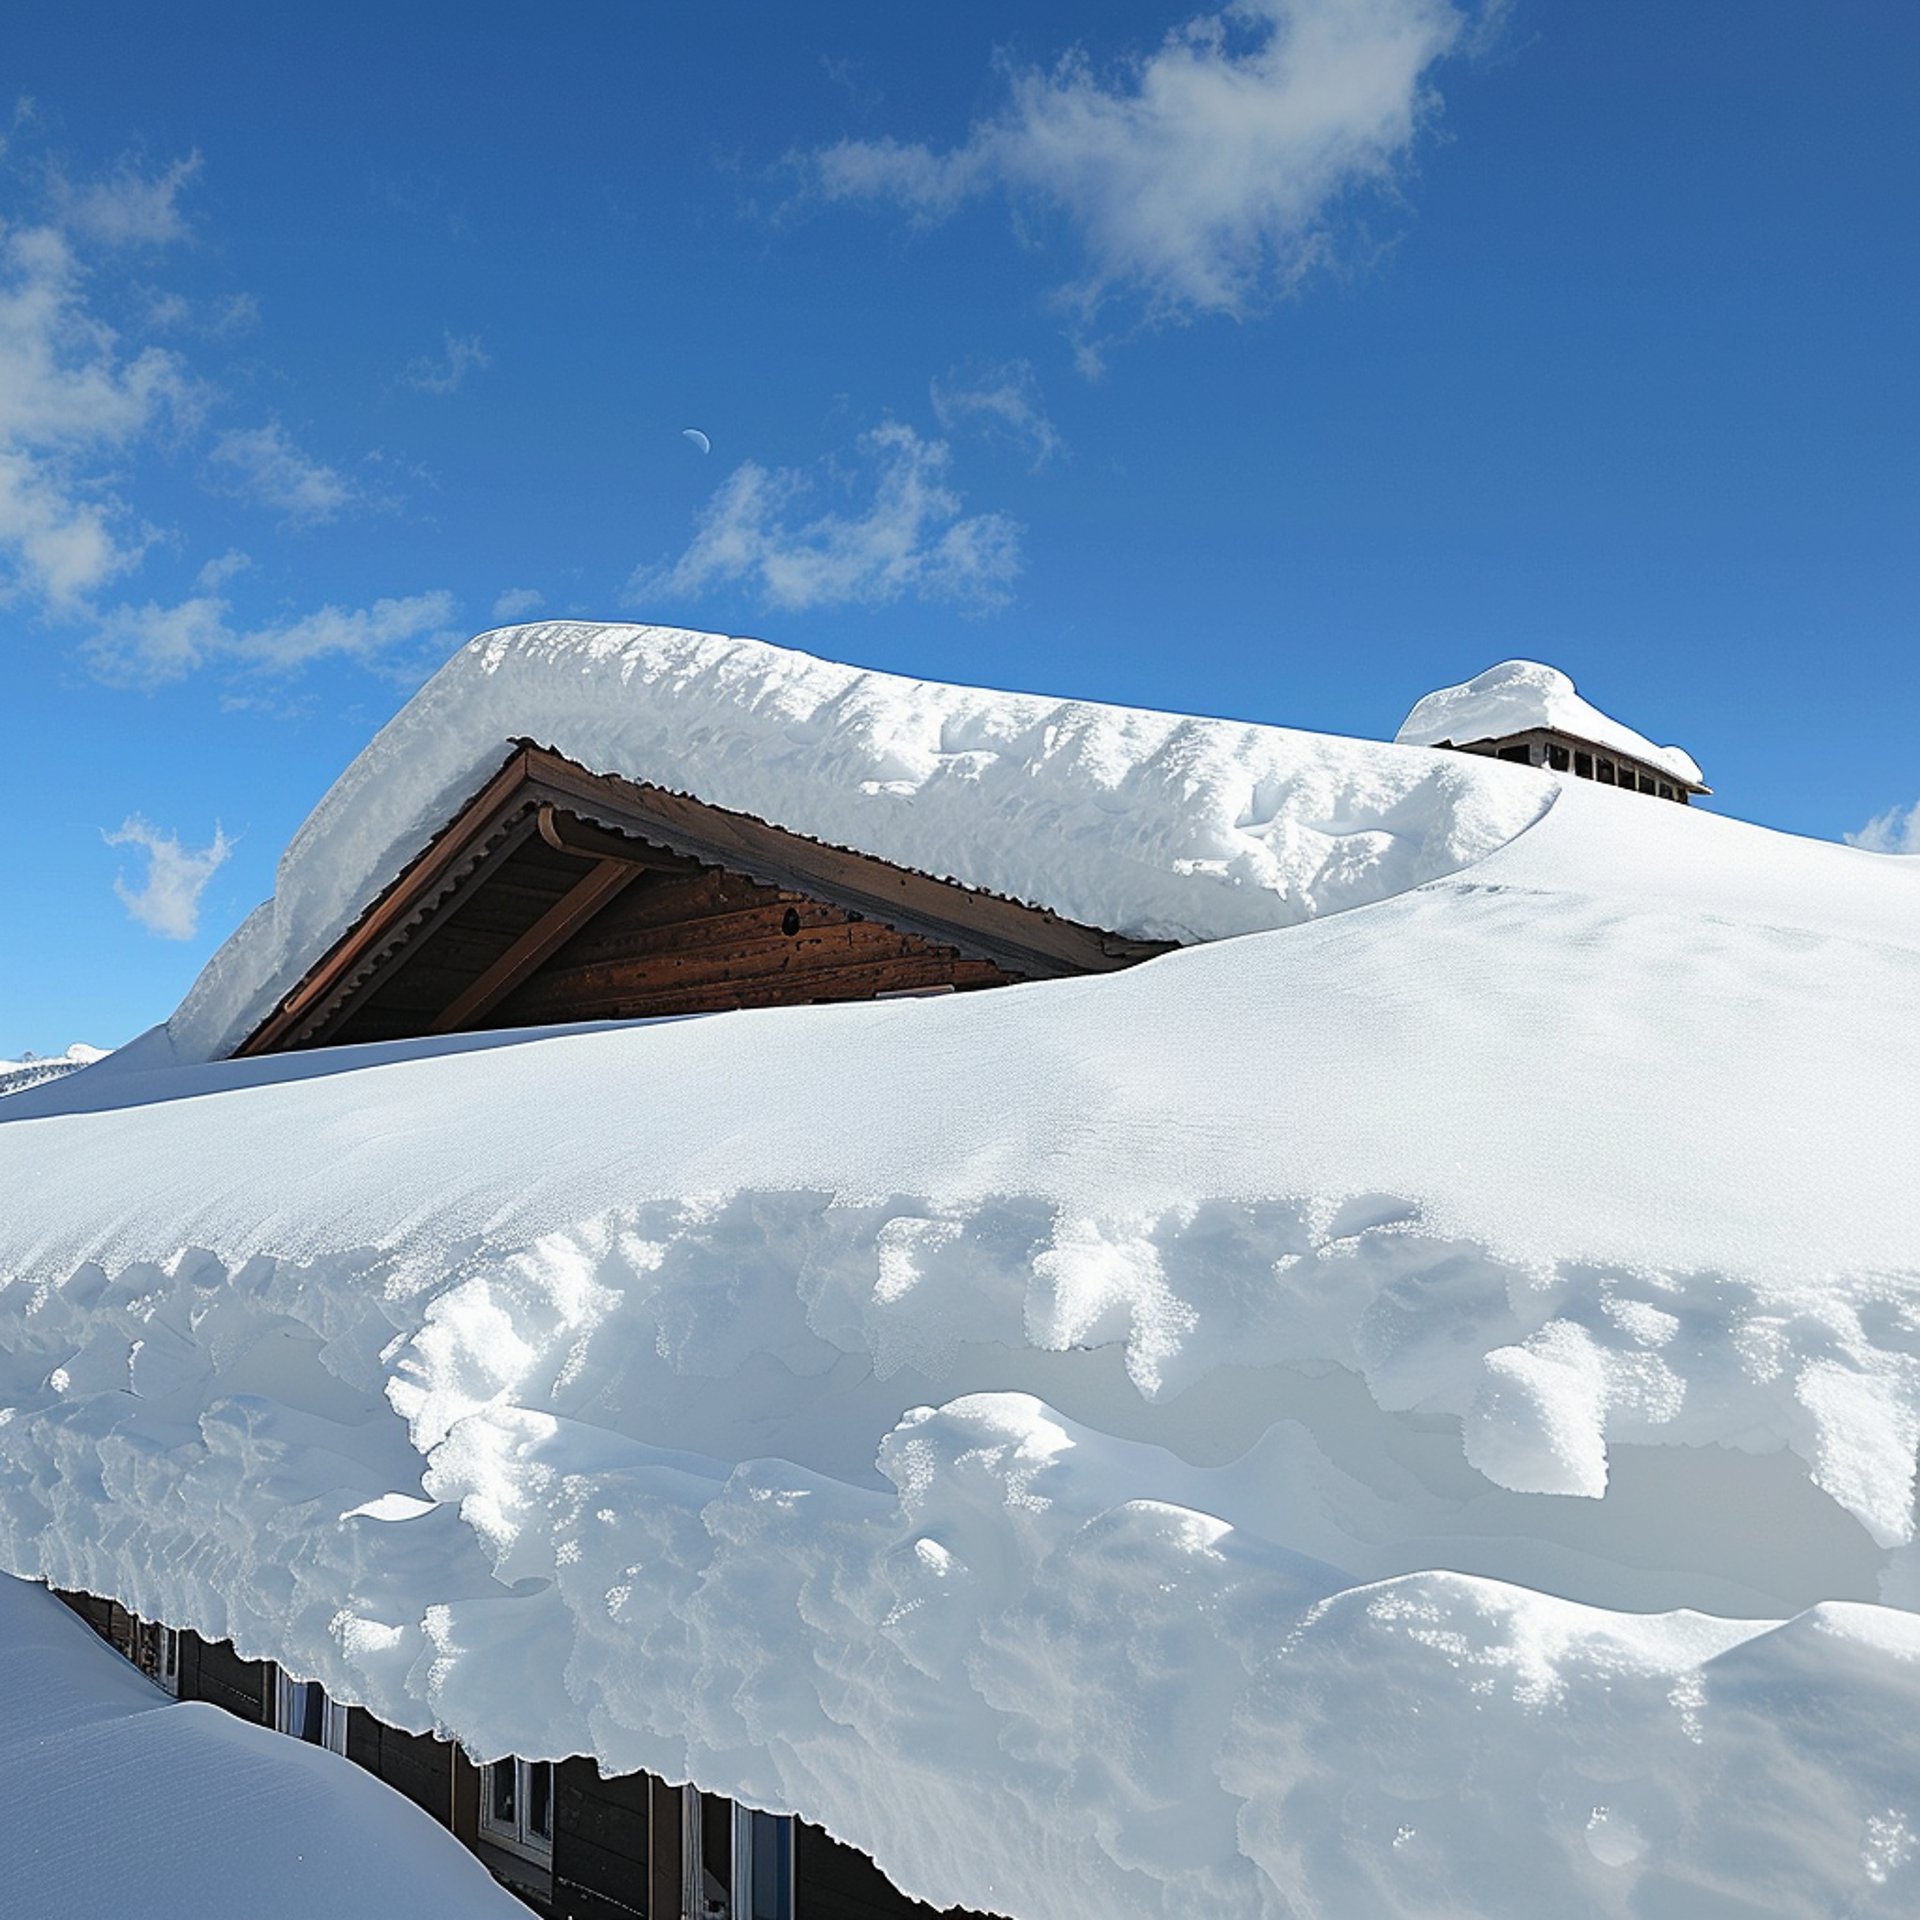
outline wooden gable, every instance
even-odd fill
[[[827,845],[660,788],[592,773],[552,751],[525,743],[238,1049],[241,1056],[449,1032],[981,988],[1124,967],[1164,950],[1167,944],[1130,941],[1022,904]]]

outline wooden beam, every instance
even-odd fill
[[[322,1011],[323,1005],[388,938],[397,938],[412,917],[444,889],[519,803],[528,775],[528,753],[518,748],[476,797],[438,834],[419,858],[368,908],[356,925],[235,1050],[236,1058],[279,1051],[298,1042],[301,1028]],[[530,817],[523,830],[533,830]]]
[[[619,893],[648,869],[623,858],[603,859],[432,1020],[426,1031],[437,1034],[456,1031],[506,997]]]
[[[552,849],[578,857],[621,860],[648,869],[666,872],[691,872],[697,862],[629,835],[603,828],[543,801],[538,806],[536,819],[539,836]]]

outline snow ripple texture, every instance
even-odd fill
[[[1920,1603],[1913,1495],[1920,1384],[1920,867],[1569,784],[1536,826],[1467,871],[1358,911],[1171,955],[1122,975],[955,998],[440,1041],[181,1068],[114,1060],[7,1100],[0,1122],[0,1561],[275,1656],[397,1724],[453,1730],[481,1754],[589,1752],[823,1821],[921,1897],[1041,1920],[1112,1916],[1896,1916],[1920,1906]]]
[[[511,740],[528,736],[591,768],[676,790],[810,837],[1039,906],[1121,935],[1186,943],[1286,925],[1383,898],[1469,864],[1522,830],[1548,803],[1550,785],[1453,756],[1255,725],[909,680],[747,640],[653,627],[551,623],[484,634],[451,659],[349,767],[287,848],[271,899],[219,951],[169,1025],[177,1055],[199,1060],[229,1053],[506,758]]]

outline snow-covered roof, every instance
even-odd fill
[[[231,1052],[499,767],[511,740],[528,737],[593,770],[665,787],[815,839],[1051,910],[1067,919],[1142,939],[1193,942],[1279,926],[1373,901],[1469,863],[1521,830],[1546,805],[1552,786],[1379,745],[1264,726],[902,679],[747,640],[652,627],[554,622],[484,634],[446,664],[345,771],[288,846],[272,896],[214,956],[169,1024],[168,1044],[183,1059]]]
[[[1550,729],[1639,761],[1695,791],[1706,791],[1701,770],[1691,756],[1676,746],[1659,746],[1597,709],[1579,695],[1571,679],[1558,669],[1534,661],[1512,660],[1498,664],[1464,683],[1430,692],[1417,702],[1395,735],[1396,743],[1421,746],[1469,745],[1536,729]]]
[[[1129,971],[976,995],[413,1042],[171,1067],[134,1052],[0,1104],[0,1559],[281,1659],[397,1725],[453,1729],[483,1753],[591,1753],[822,1821],[920,1897],[1036,1919],[1680,1912],[1692,1887],[1757,1912],[1911,1914],[1920,1737],[1913,1435],[1920,1430],[1920,868],[1676,808],[1627,809],[1590,785],[1486,767],[1548,810],[1472,866],[1350,912],[1164,956]],[[1383,795],[1407,757],[1304,742],[1292,764],[1374,768]]]

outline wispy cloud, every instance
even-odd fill
[[[261,317],[258,299],[250,293],[232,292],[197,304],[173,289],[146,287],[137,290],[145,302],[147,323],[156,330],[193,334],[212,340],[227,340],[256,328]]]
[[[544,597],[538,590],[530,588],[511,588],[502,592],[493,604],[492,619],[499,623],[510,623],[538,610],[544,603]]]
[[[1905,810],[1897,806],[1872,819],[1859,830],[1843,835],[1848,844],[1868,851],[1907,855],[1920,855],[1920,800]]]
[[[51,174],[50,218],[0,222],[0,606],[22,606],[79,632],[80,658],[100,679],[150,687],[210,667],[236,682],[291,675],[315,660],[337,656],[400,678],[458,642],[454,597],[441,590],[263,620],[237,618],[227,589],[246,557],[231,553],[203,568],[191,594],[175,602],[133,599],[123,584],[155,543],[173,536],[148,525],[117,491],[140,454],[163,433],[198,441],[216,396],[173,349],[125,342],[88,295],[113,273],[114,249],[175,243],[189,231],[179,199],[200,168],[197,154],[157,172],[129,163],[91,183]],[[208,472],[226,490],[268,508],[295,526],[326,522],[353,508],[389,504],[337,469],[309,456],[276,421],[220,433],[209,443]],[[121,278],[122,305],[148,328],[215,334],[252,325],[258,310],[245,294],[197,308],[159,288]]]
[[[178,680],[203,667],[221,667],[244,674],[287,675],[325,658],[343,658],[377,670],[392,670],[406,676],[460,644],[467,635],[456,626],[458,603],[445,589],[375,601],[364,609],[329,605],[297,617],[254,626],[235,623],[218,569],[203,570],[198,593],[176,604],[122,604],[101,615],[83,650],[95,676],[116,684],[150,687]]]
[[[276,419],[256,428],[226,430],[214,440],[210,458],[228,488],[237,497],[281,514],[288,525],[302,527],[329,522],[362,500],[359,488],[337,469],[305,454]]]
[[[82,293],[83,270],[68,239],[53,227],[13,226],[0,235],[0,599],[24,595],[59,613],[76,607],[111,578],[137,564],[148,540],[146,531],[116,496],[107,477],[122,456],[165,418],[189,415],[198,401],[193,384],[178,356],[157,348],[125,353],[115,332],[89,310]]]
[[[1468,26],[1464,14],[1445,0],[1239,0],[1175,29],[1155,52],[1106,77],[1077,49],[1051,67],[1010,70],[1006,103],[951,149],[892,139],[843,141],[800,160],[805,178],[828,201],[891,202],[922,224],[942,222],[972,198],[995,192],[1064,217],[1077,236],[1085,264],[1061,292],[1085,326],[1120,292],[1137,297],[1148,322],[1207,314],[1243,316],[1294,287],[1328,254],[1336,209],[1354,190],[1392,184],[1435,100],[1425,77]]]
[[[115,876],[114,891],[134,919],[160,937],[176,940],[191,940],[197,931],[200,899],[207,884],[232,851],[233,844],[217,825],[212,843],[196,850],[186,848],[175,833],[159,831],[139,815],[130,815],[117,831],[102,834],[109,847],[135,846],[147,856],[147,871],[139,886],[130,885],[124,875]]]
[[[745,462],[724,481],[698,519],[693,540],[676,560],[636,570],[625,589],[631,600],[692,598],[716,586],[742,584],[771,607],[792,611],[855,603],[879,604],[907,594],[985,608],[1004,603],[1020,566],[1020,527],[1004,513],[963,515],[961,499],[945,481],[951,455],[945,441],[922,439],[910,426],[890,421],[860,438],[860,477],[836,476],[867,495],[853,510],[807,511],[823,489],[821,477]]]
[[[931,401],[941,427],[948,432],[971,431],[1022,450],[1036,471],[1065,452],[1065,442],[1046,413],[1035,373],[1029,361],[1019,360],[981,369],[956,368],[931,382]]]
[[[201,157],[196,151],[155,174],[126,161],[112,174],[79,185],[56,173],[51,183],[58,224],[66,230],[107,246],[161,246],[184,240],[190,231],[179,201],[182,190],[200,171]]]
[[[440,356],[419,356],[408,363],[401,376],[403,383],[420,391],[448,395],[457,392],[470,374],[485,370],[492,361],[479,335],[459,337],[449,333],[443,336],[444,346]]]

